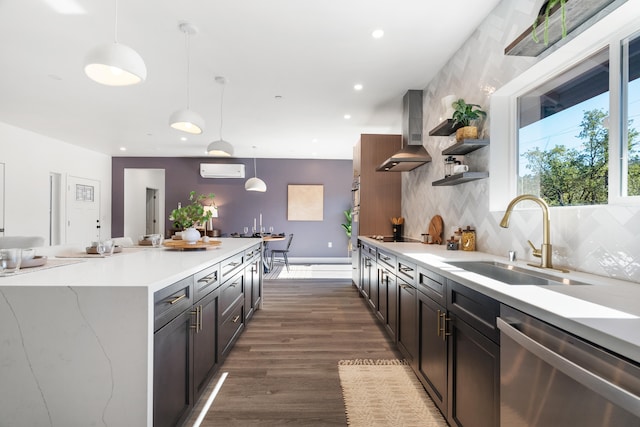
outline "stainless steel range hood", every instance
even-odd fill
[[[432,159],[422,144],[422,139],[423,117],[422,111],[423,103],[421,90],[410,90],[403,96],[403,127],[402,132],[403,148],[394,154],[379,166],[375,169],[379,171],[400,172],[412,170],[426,163],[431,162]]]

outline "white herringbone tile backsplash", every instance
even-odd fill
[[[405,235],[417,238],[427,231],[429,222],[435,214],[441,215],[445,223],[445,231],[448,239],[452,227],[470,225],[477,230],[477,250],[505,256],[509,250],[516,250],[520,259],[533,259],[526,240],[541,244],[542,228],[541,213],[539,209],[514,212],[508,229],[499,228],[502,213],[489,212],[489,191],[488,180],[475,181],[456,186],[434,188],[430,183],[443,177],[444,173],[441,151],[452,143],[449,137],[425,137],[425,147],[433,158],[433,162],[403,174],[402,191],[402,215],[406,218]],[[490,94],[536,62],[535,58],[504,56],[503,50],[532,20],[539,8],[539,0],[503,0],[485,21],[424,90],[424,136],[445,118],[440,100],[451,93],[469,102],[479,104],[488,112]],[[554,264],[571,269],[640,283],[640,208],[616,206],[552,208],[551,236],[554,252]],[[498,149],[490,146],[464,156],[471,170],[488,171],[489,149]],[[489,123],[483,123],[483,129],[488,132]]]

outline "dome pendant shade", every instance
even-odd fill
[[[147,75],[147,70],[143,59],[135,50],[128,46],[116,42],[110,44],[98,46],[88,53],[85,62],[85,66],[84,70],[88,77],[98,83],[110,86],[124,86],[137,84],[145,80]]]
[[[176,111],[170,116],[169,123],[172,128],[178,130],[192,134],[200,135],[203,131],[205,123],[203,118],[197,113],[189,109],[182,109]]]
[[[245,183],[245,190],[248,191],[266,192],[267,188],[266,183],[260,179],[256,177],[255,177],[248,179]]]
[[[257,170],[256,159],[254,156],[254,177],[249,179],[245,183],[245,191],[267,192],[267,187],[265,182],[257,177]],[[256,149],[255,145],[253,148]]]
[[[216,157],[232,157],[234,152],[233,147],[230,143],[222,139],[212,142],[208,145],[207,150],[208,155]]]

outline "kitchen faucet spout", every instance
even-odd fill
[[[533,250],[533,255],[542,259],[540,265],[535,265],[536,267],[553,269],[552,258],[552,247],[550,239],[550,223],[549,206],[544,200],[536,196],[528,194],[524,194],[516,197],[510,202],[500,223],[500,226],[508,229],[510,216],[515,205],[524,200],[529,200],[535,202],[541,207],[543,216],[543,235],[541,248],[537,249],[530,240],[529,243]]]

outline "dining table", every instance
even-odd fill
[[[263,261],[264,273],[268,273],[271,267],[268,261],[267,254],[268,246],[270,242],[282,241],[286,239],[286,234],[280,235],[262,235],[263,245],[263,254],[262,259]]]

